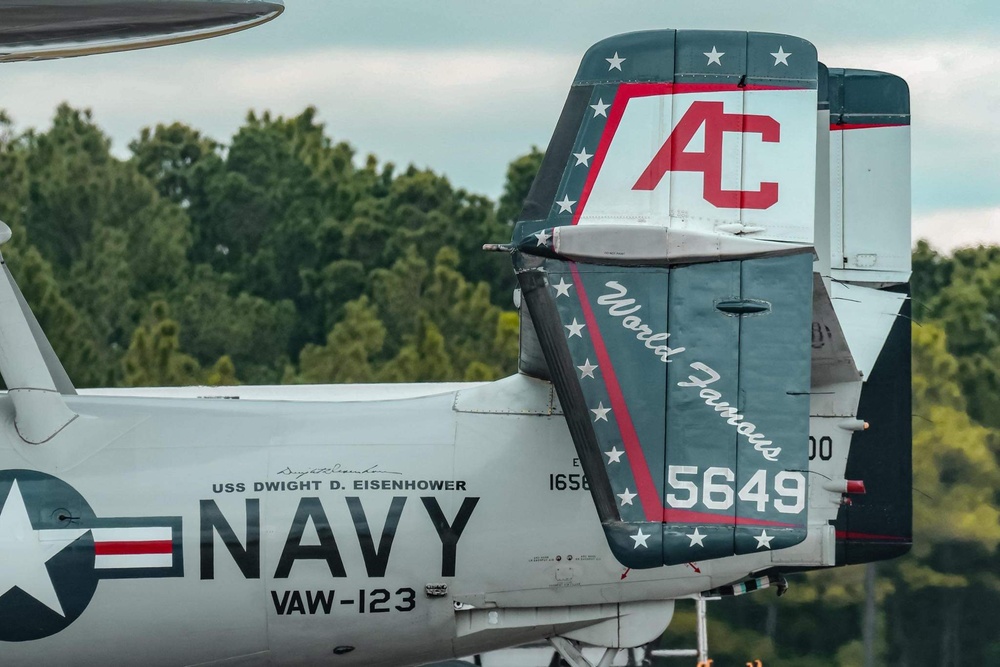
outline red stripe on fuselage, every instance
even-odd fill
[[[124,541],[110,542],[95,542],[95,555],[133,555],[156,554],[171,554],[173,551],[173,543],[169,540],[161,541],[140,541],[128,542]]]

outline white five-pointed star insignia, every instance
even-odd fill
[[[721,58],[726,52],[718,52],[715,46],[713,46],[712,51],[703,53],[708,59],[707,65],[716,64],[721,65]]]
[[[638,495],[630,492],[627,487],[624,492],[620,494],[616,494],[621,500],[621,506],[629,505],[633,505],[633,499]]]
[[[608,421],[607,415],[611,410],[611,408],[606,408],[603,406],[603,402],[599,402],[598,408],[589,410],[595,414],[594,422],[601,421]]]
[[[623,456],[626,452],[617,450],[615,446],[613,446],[612,450],[603,453],[610,458],[608,464],[615,463],[620,463],[621,456]]]
[[[604,59],[609,63],[609,71],[617,69],[618,71],[622,71],[621,64],[627,58],[621,58],[616,50],[613,57]]]
[[[574,153],[573,156],[576,157],[577,161],[575,166],[582,165],[589,167],[589,161],[593,156],[593,154],[588,154],[586,148],[582,148],[580,153]]]
[[[563,325],[569,330],[568,338],[575,336],[582,337],[582,330],[586,325],[582,323],[578,323],[575,317],[573,321],[570,325]]]
[[[551,235],[544,230],[541,231],[536,233],[532,236],[535,236],[537,240],[537,246],[545,246],[551,237]]]
[[[686,534],[685,536],[691,540],[690,545],[688,546],[692,547],[696,545],[704,547],[703,541],[706,535],[701,535],[697,526],[695,530],[692,534]]]
[[[563,200],[555,202],[560,208],[559,213],[567,212],[572,213],[572,208],[576,201],[574,200],[569,200],[568,195],[564,195]]]
[[[594,105],[590,105],[590,108],[594,109],[594,117],[601,116],[607,117],[607,109],[610,108],[610,104],[603,103],[603,99],[600,97],[598,103]]]
[[[34,530],[16,479],[10,489],[0,514],[0,551],[3,555],[3,565],[0,569],[0,597],[16,587],[65,618],[65,613],[60,602],[45,564],[71,543],[88,531],[84,529],[64,529]]]
[[[591,364],[588,357],[583,365],[577,367],[581,372],[581,379],[589,377],[591,378],[595,378],[594,371],[598,369],[598,365]]]
[[[564,278],[561,277],[559,283],[552,285],[556,291],[556,297],[565,296],[569,296],[569,290],[574,284],[566,282]]]
[[[770,549],[770,541],[774,539],[774,536],[768,536],[765,529],[762,529],[761,535],[753,538],[758,542],[757,549],[764,548]]]
[[[770,54],[775,58],[774,66],[777,66],[779,63],[788,66],[788,62],[787,60],[791,53],[787,53],[783,51],[783,47],[779,45],[779,51]]]
[[[639,528],[637,534],[630,536],[635,542],[634,549],[638,548],[641,544],[644,548],[649,548],[646,542],[651,535],[647,535],[642,532],[641,528]]]

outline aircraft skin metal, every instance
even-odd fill
[[[173,548],[181,553],[183,576],[157,571],[140,578],[100,579],[91,599],[67,628],[35,641],[16,641],[16,632],[56,613],[35,599],[26,599],[1,627],[3,664],[105,664],[126,658],[128,663],[155,665],[199,664],[244,655],[248,664],[402,665],[428,662],[550,635],[551,627],[498,629],[491,633],[456,638],[456,602],[479,608],[563,607],[674,598],[725,584],[771,565],[770,552],[698,563],[699,574],[687,565],[627,573],[610,552],[587,490],[554,490],[553,474],[578,485],[581,475],[563,417],[547,383],[519,375],[496,383],[421,398],[353,403],[293,403],[208,399],[71,397],[66,403],[81,415],[130,425],[126,433],[97,452],[52,452],[22,442],[13,428],[11,402],[1,398],[0,495],[10,493],[10,470],[40,470],[57,477],[81,494],[97,519],[178,517],[182,528]],[[331,573],[329,562],[304,551],[285,577],[276,572],[301,502],[313,498],[327,518],[344,573]],[[260,503],[260,572],[243,573],[216,530],[207,530],[203,504],[214,504],[245,548],[248,503]],[[358,498],[377,548],[394,499],[401,507],[392,545],[381,545],[386,558],[384,575],[369,575],[348,500]],[[454,577],[441,574],[447,559],[424,498],[432,498],[450,523],[465,503],[476,502],[455,547]],[[453,482],[461,489],[371,489],[375,482]],[[335,593],[330,612],[310,613],[308,595]],[[314,513],[307,523],[302,545],[320,545]],[[50,517],[65,501],[27,508],[35,516]],[[282,615],[275,610],[289,590],[301,595],[305,613],[299,613],[293,592]],[[448,597],[428,598],[426,585],[447,583]],[[83,540],[66,552],[93,550],[93,544]],[[388,602],[371,607],[382,589],[391,593]],[[337,646],[354,646],[355,651],[334,657]],[[272,491],[254,490],[257,483],[271,484]]]
[[[908,431],[895,427],[908,416],[908,340],[901,324],[909,267],[898,258],[899,229],[880,235],[874,250],[855,234],[831,229],[836,203],[823,196],[864,166],[886,134],[841,141],[850,165],[838,171],[830,160],[829,81],[871,84],[872,77],[824,71],[808,42],[780,34],[658,30],[601,41],[587,53],[510,247],[522,289],[522,374],[490,383],[358,387],[74,390],[5,268],[0,288],[0,366],[10,391],[0,397],[0,660],[5,665],[418,665],[549,638],[615,648],[645,645],[665,630],[677,598],[769,579],[785,572],[895,556],[909,545]],[[689,115],[721,134],[742,134],[739,150],[725,136],[701,139],[720,150],[714,168],[685,134],[682,169],[661,156]],[[802,165],[767,186],[767,150],[788,151],[772,133],[776,116]],[[846,502],[859,488],[846,471],[884,484],[872,504]],[[886,419],[875,431],[886,446],[872,454],[861,408]],[[638,243],[637,219],[664,232],[663,248]],[[846,96],[832,104],[839,112],[863,114],[871,96]],[[846,225],[860,224],[876,207],[864,197],[853,199]],[[642,491],[632,459],[641,454],[653,466]],[[601,136],[606,167],[580,142]],[[837,270],[859,298],[842,304]],[[634,414],[634,438],[619,426],[625,412]],[[854,258],[836,263],[838,251],[849,246]],[[721,407],[723,385],[737,397]],[[659,195],[657,179],[667,178],[669,194]],[[616,369],[627,387],[604,378]]]

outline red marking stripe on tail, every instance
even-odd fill
[[[908,127],[909,125],[905,123],[886,123],[882,124],[878,123],[846,123],[842,124],[830,124],[830,131],[838,131],[864,129],[886,128],[895,127]]]

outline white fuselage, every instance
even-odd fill
[[[519,375],[496,383],[388,388],[386,392],[410,397],[351,401],[349,388],[307,401],[167,397],[92,391],[66,401],[89,424],[76,425],[84,440],[61,437],[42,445],[25,445],[14,432],[10,400],[0,398],[0,469],[39,471],[60,479],[83,496],[97,521],[141,524],[179,518],[180,531],[172,547],[184,571],[140,568],[143,559],[112,543],[97,549],[107,567],[84,611],[65,628],[41,639],[0,643],[3,664],[106,664],[191,665],[240,658],[235,664],[416,665],[533,640],[619,615],[633,602],[674,599],[737,580],[771,565],[771,553],[644,571],[626,571],[611,555],[551,385]],[[247,534],[256,531],[259,507],[259,560]],[[663,606],[649,609],[662,615],[655,637],[670,620]],[[188,395],[208,395],[204,388],[192,388]],[[782,554],[784,563],[794,559],[791,548]]]

